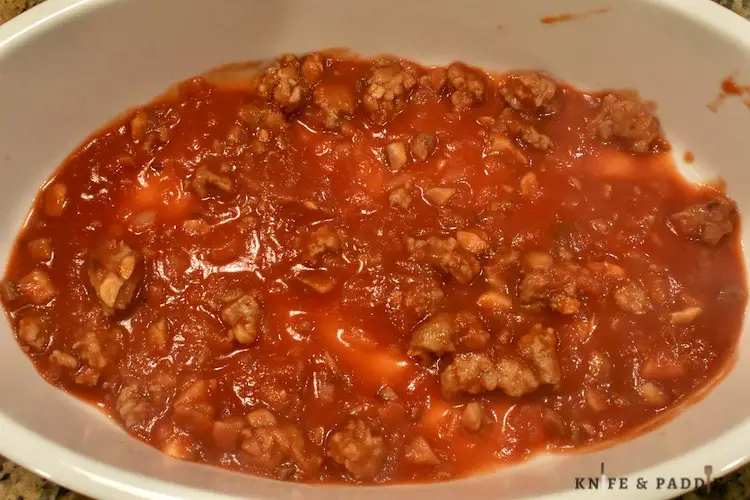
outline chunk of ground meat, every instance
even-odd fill
[[[449,352],[460,351],[468,351],[480,349],[486,346],[491,336],[475,313],[465,310],[455,314],[447,313],[440,313],[431,317],[416,327],[412,335],[407,353],[410,356],[419,358],[426,364],[433,362],[435,358]]]
[[[246,454],[247,459],[255,465],[271,470],[276,470],[285,463],[291,463],[302,469],[306,469],[312,464],[306,454],[304,435],[297,427],[289,424],[279,424],[270,412],[264,413],[253,412],[248,415],[248,428],[242,430],[240,447]]]
[[[52,258],[53,252],[50,238],[38,238],[30,241],[27,246],[30,256],[34,259],[40,261],[47,261]]]
[[[116,310],[124,310],[130,305],[137,291],[142,279],[142,262],[139,254],[122,241],[105,240],[93,253],[90,259],[88,273],[90,281],[106,315],[111,314]]]
[[[535,268],[527,265],[524,271],[524,275],[519,286],[519,298],[523,303],[530,304],[539,302],[562,314],[568,315],[577,313],[581,306],[581,298],[588,296],[603,296],[609,293],[610,287],[621,280],[622,274],[615,271],[618,266],[606,265],[606,263],[590,263],[586,268],[569,262],[554,263],[548,267]]]
[[[164,454],[178,460],[194,460],[196,452],[195,447],[187,436],[183,434],[176,434],[165,439],[161,449]]]
[[[211,437],[219,449],[226,451],[236,451],[239,447],[241,431],[246,427],[246,421],[242,417],[236,416],[232,416],[227,418],[215,421],[212,427]]]
[[[47,188],[44,193],[43,204],[44,214],[53,217],[57,217],[61,216],[67,203],[67,188],[65,184],[57,182]]]
[[[549,77],[537,72],[525,72],[509,76],[500,88],[501,94],[510,107],[517,111],[534,114],[550,114],[556,112],[558,103],[554,100],[557,90],[557,83]]]
[[[337,283],[335,279],[330,275],[328,271],[316,270],[311,270],[297,273],[297,279],[311,290],[321,294],[328,293],[334,289]]]
[[[515,274],[515,270],[518,265],[519,256],[516,251],[497,253],[493,258],[489,265],[485,267],[483,275],[488,284],[498,290],[507,290],[509,287],[509,278],[511,274]]]
[[[399,398],[397,394],[390,386],[385,385],[380,387],[377,393],[378,396],[385,401],[389,402],[392,401],[397,401]]]
[[[656,407],[661,407],[665,405],[669,402],[669,396],[659,384],[649,381],[641,385],[639,391],[646,402]]]
[[[177,378],[173,373],[156,371],[149,379],[145,386],[148,391],[150,401],[156,405],[164,405],[173,397],[175,389],[177,385]]]
[[[485,347],[489,341],[490,335],[477,315],[473,312],[466,310],[457,313],[453,319],[453,323],[455,331],[455,338],[460,350],[477,350]]]
[[[561,368],[557,353],[557,338],[553,328],[545,328],[540,325],[534,325],[530,332],[526,334],[519,339],[519,349],[522,357],[534,367],[538,374],[541,382],[545,384],[556,384],[560,382],[562,375]]]
[[[212,427],[214,418],[216,411],[210,399],[211,392],[216,390],[217,386],[216,380],[201,380],[203,379],[192,382],[177,395],[172,406],[175,418],[185,427],[199,431],[208,429]]]
[[[399,63],[386,60],[380,60],[375,63],[371,72],[368,77],[362,102],[365,108],[382,121],[392,113],[401,109],[406,101],[410,90],[416,85],[417,81],[415,74],[410,70]]]
[[[271,101],[286,111],[293,111],[300,107],[305,96],[306,88],[300,70],[300,64],[298,58],[293,55],[285,55],[272,63],[260,77],[257,83],[256,92],[260,97]]]
[[[166,348],[168,340],[169,326],[166,317],[162,316],[150,324],[146,331],[149,345],[157,350],[161,350]]]
[[[550,137],[541,133],[533,126],[523,120],[509,109],[505,109],[496,120],[493,128],[488,137],[488,146],[491,150],[493,147],[497,148],[496,144],[502,143],[501,138],[506,137],[510,137],[518,141],[522,144],[543,151],[548,151],[554,148],[554,143]]]
[[[73,348],[79,358],[85,365],[76,373],[75,382],[79,384],[91,387],[96,386],[100,381],[101,375],[106,368],[115,362],[118,351],[122,341],[123,331],[120,327],[115,327],[109,330],[101,330],[86,332],[79,341],[74,344]]]
[[[532,199],[540,194],[540,189],[539,182],[535,173],[533,172],[528,172],[524,174],[520,181],[520,191],[522,195],[526,198]]]
[[[465,429],[470,432],[475,432],[479,431],[484,421],[484,417],[482,407],[480,403],[475,401],[472,401],[465,406],[461,415],[461,422]]]
[[[397,170],[404,166],[408,161],[408,157],[405,144],[400,141],[395,141],[385,146],[385,154],[388,165],[393,169]]]
[[[314,262],[322,255],[328,253],[335,253],[339,251],[341,247],[341,241],[336,231],[329,225],[322,225],[310,233],[307,238],[306,245],[306,256],[310,262]]]
[[[327,454],[336,462],[344,466],[352,476],[358,479],[372,479],[381,471],[386,459],[387,451],[384,439],[375,433],[373,429],[361,420],[349,421],[343,429],[332,434],[328,441]]]
[[[513,357],[504,357],[497,363],[496,374],[496,378],[498,387],[511,397],[519,397],[525,394],[535,391],[540,385],[540,380],[536,373],[525,363]]]
[[[303,77],[308,83],[313,84],[318,83],[322,78],[325,68],[325,62],[323,56],[320,54],[314,53],[306,56],[302,59],[301,67],[300,70]]]
[[[411,142],[411,150],[412,154],[417,160],[424,161],[428,159],[433,153],[437,147],[437,139],[434,135],[426,134],[420,134]]]
[[[441,67],[435,67],[428,70],[426,74],[420,77],[419,83],[428,89],[439,92],[444,88],[447,82],[447,72],[445,68]]]
[[[708,244],[715,245],[719,243],[725,235],[730,234],[734,229],[733,217],[736,210],[736,206],[733,201],[725,197],[719,197],[708,202],[691,206],[669,217],[677,233],[687,237]]]
[[[74,344],[74,348],[78,351],[81,358],[90,366],[97,369],[104,369],[109,363],[109,357],[105,351],[102,341],[102,337],[107,337],[106,332],[89,332],[84,335],[82,339]]]
[[[422,320],[426,315],[435,313],[438,309],[445,296],[438,280],[434,277],[430,275],[419,275],[411,281],[403,286],[402,290],[391,300],[391,305],[398,305],[397,309],[406,313],[406,316],[413,317],[415,322]],[[399,312],[398,317],[404,318],[404,314]]]
[[[511,309],[512,305],[512,300],[506,293],[495,290],[490,290],[483,293],[477,298],[477,306],[485,313],[499,315]]]
[[[670,314],[670,323],[674,325],[687,325],[693,322],[704,310],[700,307],[695,306],[693,307],[688,307],[674,312]]]
[[[56,350],[55,349],[49,357],[50,363],[59,367],[68,369],[73,370],[77,369],[78,365],[77,359],[71,355],[67,353]]]
[[[650,356],[643,361],[640,372],[641,377],[648,380],[673,380],[682,377],[686,374],[688,362],[684,359],[675,359],[671,357],[669,352],[662,352]]]
[[[17,290],[23,298],[32,303],[38,305],[42,305],[47,303],[54,298],[56,291],[47,273],[41,270],[34,270],[20,279],[17,285]]]
[[[413,200],[407,189],[400,187],[393,190],[389,193],[389,205],[392,207],[399,207],[403,209],[406,209],[410,207]]]
[[[523,362],[510,356],[502,358],[499,362],[495,363],[485,354],[457,354],[452,363],[442,372],[440,378],[441,388],[445,397],[452,398],[461,391],[471,394],[492,391],[499,388],[511,397],[519,397],[535,390],[539,387],[540,381],[534,370]]]
[[[141,146],[144,150],[148,151],[152,150],[155,146],[166,143],[169,139],[170,131],[170,124],[167,115],[166,110],[156,109],[139,111],[132,119],[130,123],[131,135],[132,139]]]
[[[414,328],[428,316],[439,311],[445,295],[442,289],[442,281],[436,272],[424,265],[409,261],[398,262],[388,274],[366,273],[348,280],[342,286],[342,301],[346,308],[351,307],[359,314],[371,314],[375,310],[382,312],[397,330],[405,334],[412,332]],[[367,263],[364,259],[359,262]]]
[[[479,229],[468,229],[466,230],[459,230],[456,234],[456,239],[459,245],[463,248],[474,254],[480,254],[489,250],[490,246],[488,235],[483,231]]]
[[[148,398],[148,394],[141,390],[137,384],[130,384],[123,387],[118,395],[115,406],[115,410],[126,427],[131,429],[144,422],[151,416],[152,408]]]
[[[217,192],[231,193],[234,189],[234,182],[227,176],[214,173],[205,166],[199,166],[195,172],[191,184],[193,191],[201,197],[207,197],[212,191]]]
[[[574,270],[565,266],[560,266],[549,269],[534,270],[525,274],[519,286],[519,298],[521,302],[529,304],[537,301],[542,302],[552,309],[563,314],[569,315],[577,313],[581,307],[581,303],[578,297],[577,288],[574,275]]]
[[[42,351],[46,346],[49,338],[46,332],[45,323],[42,317],[36,314],[29,314],[22,317],[18,323],[18,337],[20,341],[38,351]]]
[[[447,205],[456,193],[456,189],[448,187],[433,187],[426,189],[425,194],[426,198],[433,204],[440,207]]]
[[[405,457],[407,461],[417,465],[438,465],[440,462],[429,443],[423,436],[417,436],[407,443],[405,450]]]
[[[554,263],[553,257],[549,253],[543,252],[528,252],[524,257],[524,265],[529,269],[533,269],[538,270],[547,269],[551,268]]]
[[[455,351],[455,346],[453,340],[455,333],[453,322],[453,315],[446,313],[441,313],[426,320],[416,328],[412,335],[407,352],[409,356],[421,358],[425,362],[431,362],[435,356],[441,356],[447,352],[451,352]]]
[[[585,387],[583,392],[584,394],[584,399],[588,407],[597,413],[605,410],[610,406],[609,396],[604,391],[591,387]]]
[[[607,261],[599,262],[601,261],[594,261],[586,263],[586,268],[597,275],[616,280],[625,277],[625,271],[622,267]]]
[[[453,277],[458,283],[463,284],[469,283],[481,270],[478,262],[472,254],[459,246],[455,238],[444,238],[430,237],[426,240],[419,240],[411,239],[407,240],[407,249],[412,253],[412,258],[418,261],[427,263],[444,273]]]
[[[257,338],[259,333],[262,314],[261,308],[257,301],[250,294],[242,294],[242,295],[229,301],[221,310],[220,315],[222,320],[229,328],[228,334],[229,338],[246,345],[252,344]]]
[[[660,126],[658,121],[638,98],[632,99],[613,94],[609,94],[601,100],[599,114],[593,119],[592,124],[599,137],[605,141],[617,140],[634,153],[645,153],[650,151],[660,137]]]
[[[486,136],[484,154],[508,154],[516,160],[524,164],[528,164],[529,161],[527,155],[522,152],[512,139],[501,130],[491,129]]]
[[[484,100],[485,83],[482,77],[459,63],[452,63],[447,70],[447,78],[449,86],[453,89],[450,99],[455,109],[459,111],[466,109]]]
[[[254,428],[261,427],[269,427],[277,425],[277,420],[271,411],[265,408],[260,408],[251,412],[246,416],[246,420],[249,425]]]
[[[653,308],[647,293],[641,286],[635,283],[629,283],[616,291],[614,295],[615,301],[620,308],[635,315],[643,315]]]
[[[272,131],[279,131],[288,125],[287,120],[281,112],[269,105],[265,106],[259,106],[254,103],[244,105],[239,108],[237,116],[240,121],[253,129],[264,129]]]
[[[319,108],[322,121],[325,127],[329,129],[338,129],[343,123],[344,117],[353,115],[356,109],[356,98],[349,87],[338,84],[322,84],[317,87],[313,93],[313,103]]]

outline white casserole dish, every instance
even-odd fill
[[[3,262],[39,186],[80,141],[128,107],[144,103],[175,82],[224,63],[332,47],[346,47],[365,55],[392,53],[431,65],[461,60],[490,69],[541,68],[583,89],[630,87],[658,103],[658,114],[679,160],[687,150],[695,154],[696,164],[680,166],[694,180],[722,176],[743,214],[750,214],[750,176],[746,169],[750,112],[740,99],[728,99],[715,114],[705,106],[719,94],[721,79],[734,74],[738,81],[750,81],[750,23],[707,0],[466,0],[462,2],[383,0],[377,4],[344,0],[276,0],[50,0],[0,28],[0,258]],[[0,320],[0,453],[59,483],[95,498],[236,498],[375,499],[386,493],[391,499],[577,498],[599,492],[576,490],[576,477],[598,477],[602,461],[608,476],[629,476],[628,489],[612,489],[606,495],[625,498],[668,498],[681,492],[656,487],[657,478],[704,477],[704,465],[712,465],[714,478],[747,462],[750,451],[750,333],[746,324],[733,369],[708,395],[656,430],[610,448],[584,454],[540,456],[523,464],[452,483],[379,487],[306,486],[273,481],[177,461],[133,439],[101,413],[45,383],[16,344],[8,324]],[[541,16],[604,9],[609,11],[564,23],[542,24]],[[638,477],[645,479],[647,488],[635,490]]]

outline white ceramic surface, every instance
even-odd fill
[[[734,73],[740,81],[750,81],[750,23],[707,0],[382,0],[376,3],[346,0],[51,0],[0,27],[0,259],[3,263],[35,192],[53,170],[86,136],[128,107],[144,103],[174,82],[223,63],[270,57],[284,52],[346,46],[366,55],[394,53],[430,64],[461,60],[492,69],[540,67],[582,88],[632,87],[659,104],[658,113],[679,157],[685,149],[694,152],[697,164],[684,170],[696,179],[719,173],[745,214],[750,214],[749,146],[750,112],[739,100],[728,101],[714,114],[705,105],[717,95],[722,78]],[[428,497],[432,500],[601,496],[601,492],[574,491],[574,477],[597,476],[603,461],[610,476],[631,476],[629,490],[606,492],[611,497],[665,498],[679,492],[655,489],[655,477],[702,477],[704,464],[713,464],[715,477],[744,464],[750,453],[750,334],[745,327],[735,368],[706,398],[657,430],[618,446],[588,454],[542,457],[489,474],[451,483],[380,488],[312,487],[271,481],[176,461],[133,439],[97,411],[44,383],[18,348],[5,321],[0,322],[0,453],[45,476],[95,498],[238,498],[373,499],[386,493],[393,500]],[[571,22],[543,26],[539,17],[564,12],[583,12],[606,7],[611,11]],[[636,491],[634,478],[648,479],[650,488]]]

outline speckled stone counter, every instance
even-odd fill
[[[750,0],[714,0],[718,3],[733,10],[739,14],[744,16],[750,18]]]
[[[4,22],[39,3],[45,0],[0,0],[0,23]]]
[[[86,500],[86,497],[49,482],[7,460],[0,455],[0,500]],[[681,496],[685,500],[698,500],[702,499],[721,500],[739,500],[750,499],[750,464],[733,474],[713,482],[709,493],[703,489]],[[45,0],[0,0],[0,23],[4,22]],[[750,0],[713,0],[718,3],[750,19]]]

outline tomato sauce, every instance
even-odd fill
[[[447,480],[546,451],[560,452],[624,439],[712,383],[733,359],[743,319],[747,293],[735,204],[718,190],[689,183],[677,173],[657,121],[635,95],[623,92],[585,93],[534,71],[493,75],[462,64],[430,69],[398,59],[375,61],[316,55],[288,56],[236,81],[197,78],[96,133],[71,154],[40,193],[12,251],[2,288],[2,299],[22,347],[48,382],[101,408],[131,434],[175,457],[286,480],[378,483]]]

